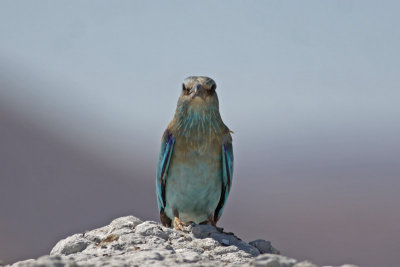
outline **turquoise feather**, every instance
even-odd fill
[[[198,223],[209,222],[214,225],[220,219],[232,185],[233,165],[233,153],[230,130],[222,121],[219,111],[218,99],[215,90],[215,83],[208,77],[190,77],[185,80],[174,118],[163,135],[157,169],[156,185],[157,201],[161,219],[164,225],[171,225],[171,221],[177,216],[181,221]]]
[[[166,199],[163,196],[165,188],[165,186],[166,174],[167,174],[171,156],[172,154],[175,140],[172,136],[167,134],[163,136],[163,138],[159,155],[159,162],[157,170],[156,191],[157,189],[157,201],[159,209],[160,212],[162,210],[161,209],[165,208],[165,202],[162,198]]]

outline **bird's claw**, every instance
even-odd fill
[[[187,224],[182,221],[177,217],[175,217],[174,220],[174,227],[177,231],[178,230],[185,232],[189,232],[185,229],[189,224]]]

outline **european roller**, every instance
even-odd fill
[[[211,78],[200,76],[192,76],[185,79],[182,86],[182,91],[178,101],[175,114],[164,133],[162,138],[157,171],[156,184],[157,201],[162,224],[169,227],[173,225],[175,229],[184,230],[184,226],[191,223],[216,225],[221,216],[231,188],[233,168],[233,156],[231,132],[221,119],[218,98],[216,92],[216,83]]]

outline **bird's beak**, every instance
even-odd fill
[[[191,90],[190,93],[192,99],[197,96],[202,97],[200,98],[205,99],[205,89],[201,86],[202,85],[198,83],[194,85]]]

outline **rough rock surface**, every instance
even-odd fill
[[[36,259],[31,259],[14,263],[12,267],[33,267],[52,266],[57,267],[100,266],[223,266],[246,266],[281,267],[317,267],[308,261],[299,262],[290,258],[278,255],[279,251],[274,248],[269,241],[259,239],[248,243],[241,240],[233,234],[222,233],[214,227],[207,225],[196,225],[188,226],[186,232],[178,231],[163,226],[158,223],[150,221],[143,222],[138,218],[131,216],[114,219],[109,225],[90,231],[70,236],[60,241],[55,245],[50,254]]]

